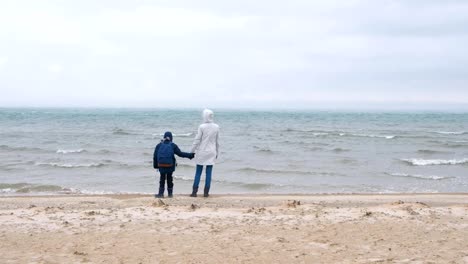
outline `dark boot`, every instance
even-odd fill
[[[173,197],[173,188],[168,188],[168,197],[171,198]]]
[[[204,197],[209,197],[209,192],[210,188],[208,187],[209,188],[205,187],[204,190]]]
[[[164,198],[164,193],[165,189],[163,188],[159,188],[159,193],[154,197],[159,198]]]
[[[192,194],[189,196],[193,197],[197,197],[198,188],[193,188]]]

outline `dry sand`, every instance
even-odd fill
[[[412,195],[264,195],[254,196],[218,195],[208,198],[192,198],[184,196],[161,200],[146,196],[77,196],[43,197],[0,197],[0,263],[334,263],[468,263],[468,194],[416,194]]]

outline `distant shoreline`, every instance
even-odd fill
[[[252,112],[320,112],[343,113],[349,112],[352,113],[360,112],[375,113],[412,113],[416,114],[437,113],[452,114],[464,114],[468,113],[468,104],[461,103],[459,104],[452,104],[442,105],[435,107],[429,107],[413,106],[410,104],[402,104],[397,106],[387,107],[379,105],[366,107],[328,106],[327,105],[314,107],[254,107],[256,106],[236,107],[217,106],[212,107],[215,111]],[[194,111],[199,112],[203,107],[194,106],[192,107],[186,107],[182,106],[178,107],[161,107],[117,106],[110,106],[106,107],[98,106],[0,106],[0,110],[71,110],[85,110],[136,111]],[[183,104],[174,104],[178,106]]]

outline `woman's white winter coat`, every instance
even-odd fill
[[[213,111],[206,109],[203,113],[203,117],[204,123],[199,126],[197,134],[194,140],[191,152],[195,154],[195,160],[196,164],[201,165],[214,165],[217,158],[219,154],[219,126],[213,122]]]

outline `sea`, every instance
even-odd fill
[[[468,113],[422,112],[408,112],[288,110],[277,111],[214,109],[215,121],[220,127],[220,155],[213,171],[212,194],[287,194],[358,193],[449,193],[468,192]],[[144,109],[0,108],[0,196],[30,195],[97,194],[154,194],[158,186],[159,174],[152,166],[153,148],[159,143],[165,130],[174,133],[174,142],[184,151],[189,151],[201,120],[201,109]],[[174,195],[190,194],[196,163],[192,160],[177,158],[178,165],[175,175]]]

